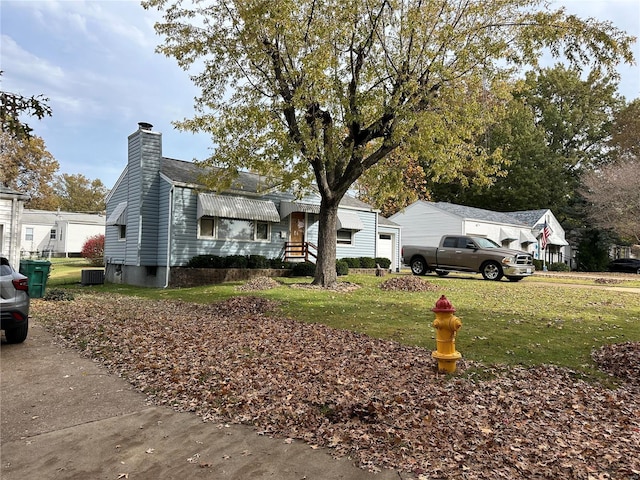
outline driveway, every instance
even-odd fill
[[[260,436],[250,427],[205,423],[193,414],[176,412],[168,408],[148,406],[144,394],[134,391],[128,382],[109,373],[92,361],[71,350],[55,344],[51,335],[35,321],[31,326],[28,339],[22,345],[9,345],[2,341],[0,352],[1,427],[0,431],[1,465],[0,477],[4,480],[46,479],[104,479],[108,480],[127,479],[274,479],[283,480],[322,479],[383,480],[404,478],[396,472],[387,470],[375,475],[355,467],[348,459],[335,460],[324,449],[314,449],[302,442]]]

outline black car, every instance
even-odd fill
[[[635,273],[640,274],[640,259],[626,258],[622,258],[611,261],[607,269],[612,272],[622,272]]]

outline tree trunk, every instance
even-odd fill
[[[329,203],[322,199],[319,217],[318,248],[318,257],[315,276],[313,282],[314,285],[320,285],[324,287],[331,287],[337,283],[336,260],[336,234],[338,202]]]

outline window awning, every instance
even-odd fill
[[[280,218],[283,219],[289,215],[293,212],[300,212],[316,214],[320,214],[320,205],[300,202],[281,201],[280,206]]]
[[[126,225],[126,211],[127,203],[126,201],[120,202],[112,212],[107,219],[106,224],[107,226],[118,225]]]
[[[552,233],[549,238],[548,242],[547,243],[551,245],[561,246],[565,246],[569,245],[569,243],[554,233]]]
[[[515,230],[509,228],[503,227],[504,228],[500,228],[500,237],[499,235],[500,242],[507,240],[516,240],[520,237],[519,236]]]
[[[528,230],[521,230],[520,233],[520,244],[536,243],[537,241],[536,237]]]
[[[242,197],[201,193],[198,194],[197,209],[197,217],[198,219],[204,216],[220,217],[249,220],[254,220],[279,223],[280,217],[274,203],[270,201],[255,200]]]
[[[364,225],[357,213],[349,211],[338,210],[338,214],[337,227],[338,230],[344,229],[353,230],[364,230]]]

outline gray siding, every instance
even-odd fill
[[[107,225],[105,228],[105,262],[110,263],[121,264],[125,263],[127,242],[119,240],[119,226],[113,225]],[[115,188],[111,191],[109,201],[106,207],[106,217],[107,219],[119,203],[127,201],[128,197],[128,188],[126,180],[129,171],[125,171],[124,181],[118,183]]]
[[[197,192],[189,188],[175,187],[174,196],[174,205],[171,241],[172,248],[171,259],[172,266],[184,266],[193,256],[206,254],[226,256],[231,255],[263,255],[268,258],[277,258],[281,256],[285,241],[280,232],[288,232],[288,217],[278,223],[272,223],[270,241],[232,241],[198,238],[197,201]],[[278,195],[264,195],[260,200],[272,200],[279,206]]]
[[[159,174],[162,154],[161,135],[153,132],[138,131],[141,141],[140,178],[141,182],[140,192],[141,231],[140,238],[140,265],[147,266],[153,266],[158,265],[159,206],[160,178]]]
[[[142,149],[139,131],[129,136],[128,151],[128,173],[125,180],[127,191],[126,241],[125,260],[125,265],[139,265],[139,260],[138,249],[140,234],[140,206],[141,200],[140,195],[141,171],[140,158]]]
[[[170,220],[172,215],[172,209],[171,207],[172,197],[171,184],[167,181],[161,178],[159,186],[158,215],[157,255],[156,260],[158,266],[167,266],[167,261],[168,241],[170,233]],[[171,228],[173,228],[172,223]]]
[[[354,240],[352,245],[337,245],[336,252],[337,259],[348,257],[375,257],[376,253],[375,249],[377,240],[376,235],[376,231],[377,213],[361,211],[349,210],[349,211],[357,213],[364,225],[364,229],[356,232],[353,237]]]

